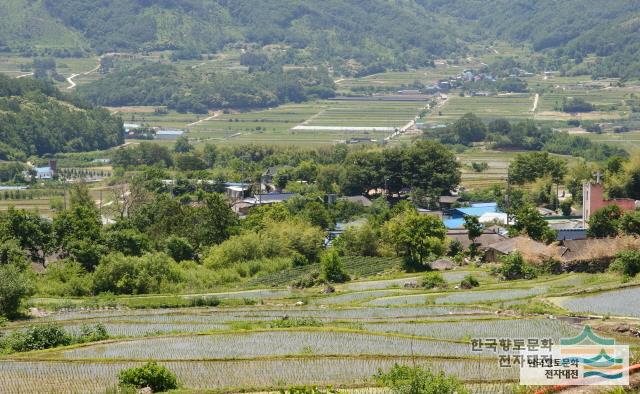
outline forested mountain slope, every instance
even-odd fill
[[[106,1],[64,0],[36,0],[29,7],[52,27],[46,30],[30,32],[30,22],[15,26],[10,30],[17,33],[18,40],[11,40],[10,31],[0,35],[0,40],[11,50],[35,49],[40,50],[49,45],[38,45],[38,37],[47,37],[57,29],[63,27],[58,45],[76,50],[89,46],[99,53],[118,51],[132,51],[194,48],[201,52],[214,52],[231,43],[283,44],[302,51],[298,55],[300,59],[309,58],[313,60],[351,59],[367,65],[375,63],[391,64],[398,62],[419,65],[431,58],[445,56],[465,48],[457,42],[455,26],[429,13],[412,1],[361,0],[216,0],[116,0]],[[9,14],[22,12],[10,5],[15,0],[0,0],[0,4]],[[69,38],[77,35],[83,36],[83,44]]]
[[[77,55],[82,53],[137,52],[148,50],[192,50],[198,53],[215,52],[230,44],[284,45],[294,53],[290,57],[297,63],[327,62],[336,67],[353,61],[370,70],[422,65],[437,57],[454,57],[465,52],[469,43],[486,42],[496,39],[529,44],[537,51],[545,52],[556,67],[562,65],[598,76],[640,77],[640,0],[612,0],[605,3],[598,0],[414,0],[209,0],[0,0],[0,49],[31,54]],[[598,60],[583,62],[588,55],[598,55]]]
[[[587,56],[595,54],[599,57],[598,61],[583,65],[582,70],[595,76],[630,77],[640,77],[640,0],[611,0],[604,2],[597,0],[568,0],[564,1],[544,0],[416,0],[429,12],[437,14],[443,13],[466,20],[468,26],[474,26],[476,35],[492,38],[496,37],[513,42],[530,43],[535,51],[547,51],[558,65],[571,63],[580,65]]]
[[[42,155],[50,153],[97,150],[111,147],[123,142],[123,127],[121,119],[113,117],[104,109],[93,108],[63,95],[48,82],[29,78],[13,79],[0,73],[0,160],[10,160],[23,159],[29,155]]]

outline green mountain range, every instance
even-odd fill
[[[466,53],[469,44],[500,39],[519,44],[527,44],[545,55],[550,69],[569,64],[575,71],[601,76],[639,77],[640,70],[640,0],[609,0],[605,5],[599,0],[429,0],[102,0],[0,0],[0,50],[36,55],[76,56],[85,53],[132,52],[159,50],[191,50],[203,53],[219,51],[226,45],[256,44],[260,46],[272,44],[284,45],[294,52],[293,59],[299,62],[327,62],[337,64],[354,61],[373,71],[377,68],[420,66],[437,57],[452,57]],[[586,60],[590,55],[597,55],[597,61]]]

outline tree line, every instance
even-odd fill
[[[268,70],[247,73],[230,71],[210,73],[194,70],[189,72],[181,71],[173,65],[148,62],[140,65],[124,66],[101,79],[82,86],[78,89],[80,95],[97,105],[115,106],[138,105],[163,105],[181,112],[206,113],[211,108],[233,108],[242,109],[268,107],[290,102],[300,102],[318,98],[329,98],[335,94],[333,81],[324,68],[309,68],[285,71],[282,67],[275,67]]]
[[[549,127],[541,126],[531,120],[526,120],[514,123],[504,119],[496,119],[486,123],[472,113],[468,113],[444,129],[431,132],[426,134],[425,138],[433,138],[445,144],[458,144],[471,147],[474,143],[484,142],[496,149],[518,149],[536,151],[546,151],[552,153],[580,157],[594,161],[604,161],[613,156],[627,157],[628,153],[623,149],[609,144],[593,142],[587,138],[553,130]]]

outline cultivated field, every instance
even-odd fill
[[[380,369],[389,369],[394,363],[422,365],[454,375],[466,382],[474,393],[509,393],[518,376],[517,368],[500,368],[497,354],[490,350],[472,351],[471,340],[487,338],[525,338],[558,339],[577,335],[585,324],[598,324],[599,320],[577,322],[561,318],[572,313],[551,305],[544,306],[555,315],[522,316],[519,312],[550,299],[570,310],[586,311],[591,309],[622,316],[640,316],[637,303],[618,304],[620,297],[635,297],[639,287],[587,295],[572,303],[572,293],[585,289],[612,288],[620,285],[620,279],[613,275],[571,274],[544,277],[530,281],[500,282],[485,269],[463,267],[443,273],[450,285],[448,289],[428,291],[417,288],[405,288],[405,283],[420,283],[420,275],[400,273],[397,259],[347,259],[346,269],[361,280],[337,286],[334,294],[320,295],[316,289],[291,290],[276,276],[264,276],[258,289],[209,294],[204,297],[216,297],[221,303],[216,307],[130,309],[133,299],[147,299],[159,296],[112,298],[101,305],[99,299],[76,299],[74,305],[45,316],[7,325],[6,331],[19,330],[29,324],[58,323],[74,333],[84,324],[103,323],[113,339],[101,342],[7,356],[0,359],[0,386],[12,392],[46,393],[57,390],[82,393],[104,392],[105,388],[115,386],[118,370],[154,359],[174,371],[186,393],[209,388],[226,392],[271,390],[299,384],[331,386],[355,393],[376,392],[373,376]],[[475,290],[458,289],[455,285],[464,276],[470,274],[479,279],[481,286]],[[51,299],[33,299],[32,305],[53,308],[68,301]],[[308,274],[310,267],[301,267],[283,275],[289,280]],[[640,340],[617,336],[620,342],[630,344],[634,355],[639,350]],[[167,301],[179,297],[186,299],[194,296],[167,296]]]

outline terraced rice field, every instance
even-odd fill
[[[554,301],[561,306],[573,312],[599,315],[628,316],[640,318],[640,303],[634,301],[640,298],[640,287],[633,287],[624,289],[602,292],[584,296],[580,296],[561,298]]]
[[[394,272],[394,278],[373,280],[367,259],[352,259],[349,268],[368,279],[336,286],[336,294],[321,295],[316,288],[303,291],[293,291],[280,287],[217,294],[240,297],[251,294],[261,301],[256,305],[154,309],[66,310],[26,321],[10,323],[3,329],[7,332],[24,329],[30,325],[54,322],[74,333],[84,325],[103,324],[112,338],[106,341],[0,357],[0,392],[21,393],[75,392],[80,393],[102,392],[117,383],[117,374],[122,369],[154,359],[174,371],[183,387],[190,390],[214,389],[232,392],[247,391],[268,391],[303,384],[349,388],[350,392],[379,394],[386,391],[375,387],[373,376],[379,369],[388,370],[394,363],[420,365],[456,376],[468,384],[473,393],[510,393],[510,384],[517,381],[518,369],[499,367],[498,354],[491,351],[472,352],[471,340],[477,338],[549,338],[556,339],[575,336],[582,328],[548,316],[528,317],[504,311],[509,305],[526,305],[532,298],[553,296],[553,292],[593,285],[592,275],[586,274],[544,277],[531,281],[500,283],[485,269],[463,269],[444,272],[444,276],[453,284],[470,272],[481,280],[481,288],[472,290],[455,289],[452,285],[445,292],[403,288],[403,282],[420,280],[420,275]],[[581,298],[579,302],[600,306],[620,297],[634,299],[638,287]],[[378,258],[377,272],[383,272],[396,263]],[[597,278],[596,284],[613,284],[615,279],[608,274]],[[633,315],[634,309],[628,306],[620,314]],[[639,345],[630,339],[634,350]],[[600,301],[593,297],[609,297]]]
[[[454,324],[448,323],[421,323],[417,322],[407,323],[380,323],[366,324],[365,328],[370,331],[405,334],[447,340],[468,340],[474,338],[487,338],[491,337],[502,338],[552,338],[556,340],[577,335],[581,330],[561,321],[542,318],[536,319],[508,319],[500,320],[494,319],[466,321],[461,321]]]
[[[494,362],[478,360],[471,361],[451,359],[446,360],[417,358],[412,359],[399,357],[377,358],[364,357],[360,358],[348,357],[314,358],[302,357],[296,358],[268,360],[164,362],[160,363],[175,372],[179,381],[187,387],[195,389],[247,387],[279,388],[285,383],[300,385],[349,386],[363,385],[370,386],[374,384],[372,376],[380,370],[387,370],[397,363],[404,364],[409,362],[473,381],[485,381],[487,376],[494,376],[495,381],[514,381],[517,377],[517,370],[511,369],[503,370]],[[122,369],[141,364],[132,362],[63,362],[59,361],[43,362],[18,361],[0,362],[0,386],[9,393],[48,393],[58,391],[84,393],[95,393],[117,384],[117,373]]]

